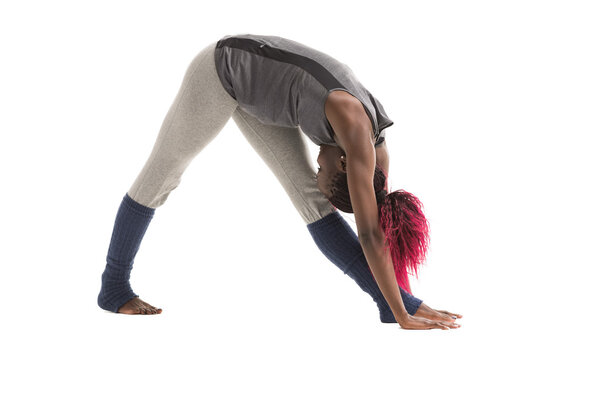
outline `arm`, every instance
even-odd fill
[[[375,167],[375,150],[371,135],[371,124],[360,103],[349,102],[343,107],[326,107],[326,113],[341,147],[346,151],[346,171],[348,179],[348,187],[356,221],[358,238],[368,263],[375,279],[398,322],[405,319],[408,314],[404,306],[396,280],[391,257],[385,249],[385,238],[379,223],[379,214],[373,187],[373,178]]]
[[[384,171],[386,175],[389,173],[389,153],[386,145],[386,141],[384,141],[380,144],[375,147],[376,158],[376,162]],[[409,314],[414,315],[423,302],[422,300],[410,294],[400,287],[399,287],[404,305],[406,309]]]
[[[390,254],[385,248],[385,236],[379,224],[379,214],[373,187],[373,178],[375,166],[375,152],[369,140],[369,136],[364,134],[355,136],[346,145],[346,170],[348,178],[348,186],[356,221],[358,238],[368,263],[375,279],[391,309],[397,321],[406,320],[407,313],[400,294]]]
[[[346,153],[346,163],[345,168],[348,180],[348,187],[357,226],[357,234],[366,259],[372,272],[376,282],[390,307],[397,322],[405,329],[430,329],[434,328],[449,329],[450,325],[410,315],[405,308],[396,279],[392,261],[389,253],[385,248],[385,236],[379,224],[379,213],[376,201],[373,185],[376,152],[371,133],[372,128],[369,120],[362,106],[358,100],[354,104],[351,100],[343,102],[341,107],[334,102],[326,102],[325,111],[328,119],[336,135],[336,141]],[[387,148],[380,150],[380,165],[387,170]]]
[[[384,140],[381,144],[375,147],[376,159],[376,163],[383,169],[386,174],[388,174],[389,168],[389,155],[386,143]]]

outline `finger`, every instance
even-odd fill
[[[437,322],[423,318],[415,318],[415,320],[410,322],[410,323],[404,325],[400,325],[402,329],[416,330],[431,329],[436,328],[437,326]]]
[[[446,329],[445,326],[445,324],[439,321],[429,321],[428,325],[429,325],[430,328],[428,329]]]
[[[456,318],[462,318],[462,315],[454,313],[449,312],[444,310],[438,310],[439,312],[447,314]]]
[[[452,329],[454,329],[460,327],[460,325],[454,322],[450,322],[440,321],[438,322]]]
[[[438,314],[444,319],[444,321],[450,322],[454,322],[456,319],[456,317],[449,314],[439,312]]]

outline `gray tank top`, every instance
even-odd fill
[[[373,136],[378,146],[385,138],[384,129],[393,124],[380,103],[359,81],[348,66],[328,55],[295,41],[276,36],[241,34],[224,36],[216,43],[215,54],[216,70],[225,90],[235,99],[243,110],[254,116],[262,123],[287,127],[298,127],[317,145],[325,144],[338,146],[333,138],[334,132],[325,115],[325,102],[329,93],[335,90],[343,90],[357,98],[363,105],[373,127]]]

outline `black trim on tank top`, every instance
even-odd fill
[[[336,88],[342,88],[346,89],[329,71],[320,64],[310,58],[283,50],[271,47],[268,45],[252,39],[238,38],[228,38],[218,41],[216,47],[219,48],[226,46],[243,50],[282,62],[293,64],[305,70],[313,76],[328,90]]]
[[[310,74],[329,91],[332,89],[343,89],[352,95],[345,86],[334,77],[327,69],[317,62],[310,58],[281,49],[271,47],[267,44],[252,39],[231,37],[219,40],[216,45],[216,49],[226,46],[239,49],[278,61],[295,65],[304,70]],[[363,103],[363,107],[371,123],[372,128],[375,135],[374,139],[380,144],[383,140],[379,141],[382,129],[378,128],[369,110]],[[358,100],[362,103],[357,97],[353,95]],[[378,108],[374,107],[376,112]]]

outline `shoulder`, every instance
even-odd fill
[[[358,109],[359,107],[362,108],[362,103],[355,97],[346,91],[344,90],[334,90],[327,95],[326,106],[339,112],[346,111],[350,111]]]
[[[343,142],[354,141],[349,139],[358,135],[371,138],[372,125],[362,103],[355,97],[346,91],[341,90],[337,90],[329,93],[325,103],[325,114],[334,131],[336,141],[343,149],[347,151]]]

